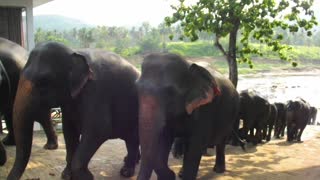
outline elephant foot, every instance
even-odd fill
[[[175,174],[172,170],[168,169],[164,172],[162,173],[157,173],[158,179],[159,180],[175,180],[176,178]]]
[[[267,137],[266,140],[267,142],[271,140],[271,137]]]
[[[127,167],[125,166],[121,168],[120,173],[121,176],[128,178],[128,177],[132,177],[133,176],[135,172],[135,168],[133,167]]]
[[[58,149],[58,143],[56,142],[47,142],[44,146],[43,148],[49,150],[53,150]]]
[[[226,169],[225,166],[226,165],[215,165],[213,169],[213,171],[215,171],[217,173],[224,173]]]
[[[72,179],[77,180],[93,180],[94,178],[93,174],[87,169],[86,170],[82,169],[78,169],[80,170],[73,171],[72,176],[71,180]]]
[[[138,164],[141,158],[141,156],[139,152],[136,159],[136,164]],[[126,165],[128,162],[127,163],[128,159],[128,156],[125,156],[123,160],[123,161]]]
[[[9,134],[2,140],[2,141],[4,145],[9,146],[15,146],[16,144],[14,138],[14,136]]]
[[[61,179],[66,180],[71,180],[72,178],[72,176],[71,169],[66,167],[63,171],[61,175]]]

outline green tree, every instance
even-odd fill
[[[78,35],[80,42],[82,48],[89,48],[91,43],[94,42],[93,33],[93,28],[84,28],[86,27],[79,29],[78,31]]]
[[[186,5],[185,0],[180,0],[180,4],[172,7],[176,12],[170,17],[164,19],[169,26],[179,21],[184,30],[184,36],[189,37],[193,42],[199,38],[199,32],[206,31],[215,35],[215,45],[225,56],[229,66],[229,77],[235,86],[237,86],[238,77],[237,58],[239,62],[247,62],[252,69],[253,65],[250,55],[255,54],[262,56],[260,49],[252,46],[249,39],[252,37],[261,43],[265,44],[278,54],[281,59],[291,61],[286,52],[290,47],[282,43],[283,35],[274,33],[274,30],[279,27],[290,32],[297,32],[300,28],[304,29],[308,36],[311,36],[311,30],[317,23],[312,8],[313,0],[224,0],[199,0],[195,5]],[[228,37],[228,42],[227,47],[221,46],[220,39],[223,37]],[[237,41],[240,31],[241,35],[240,41]],[[295,62],[292,62],[293,67],[297,65]]]

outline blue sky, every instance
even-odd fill
[[[173,11],[170,6],[172,4],[178,2],[178,0],[55,0],[44,5],[38,7],[34,9],[34,15],[60,15],[68,17],[75,18],[87,23],[95,25],[124,26],[130,26],[138,24],[147,21],[152,25],[156,26],[163,21],[164,17],[171,15]]]

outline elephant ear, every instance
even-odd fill
[[[93,79],[93,73],[89,66],[89,65],[85,56],[82,55],[77,53],[73,53],[71,56],[72,64],[71,70],[69,75],[70,77],[70,89],[71,97],[74,98],[79,95],[81,91],[88,81]]]
[[[197,108],[203,105],[205,105],[209,103],[213,100],[215,96],[220,96],[221,92],[214,78],[206,69],[195,64],[192,64],[189,68],[189,70],[191,74],[191,86],[186,96],[186,102],[185,107],[188,114],[190,114]]]

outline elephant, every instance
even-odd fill
[[[284,136],[284,133],[286,125],[286,104],[284,103],[279,102],[275,103],[277,110],[278,113],[277,118],[275,122],[275,126],[274,135],[275,138],[279,139],[279,138]]]
[[[296,100],[289,100],[286,106],[286,114],[287,134],[287,141],[290,142],[296,139],[299,143],[301,140],[301,136],[310,118],[310,105],[303,100],[299,99]]]
[[[13,110],[14,100],[17,90],[20,74],[21,71],[25,65],[28,56],[28,52],[24,48],[17,44],[4,38],[0,38],[0,112],[3,113],[7,128],[8,134],[3,140],[3,145],[15,145],[14,134],[12,124],[12,116]],[[44,146],[45,149],[57,149],[58,147],[57,137],[51,121],[45,120],[46,118],[50,118],[49,114],[41,119],[36,119],[43,127],[47,137],[47,142]]]
[[[312,106],[310,108],[310,119],[308,123],[308,124],[313,125],[317,124],[316,123],[317,112],[317,108]]]
[[[215,145],[216,151],[216,161],[213,170],[216,172],[221,173],[226,170],[225,163],[225,143],[232,132],[234,122],[237,120],[239,108],[239,95],[232,83],[217,71],[212,69],[202,67],[194,63],[186,61],[183,57],[172,53],[152,53],[145,56],[142,63],[142,69],[141,76],[137,82],[138,93],[139,97],[139,132],[141,151],[141,164],[137,180],[148,180],[153,170],[155,171],[159,179],[164,179],[168,180],[175,179],[175,174],[168,166],[168,158],[174,138],[180,137],[187,140],[187,150],[184,154],[183,159],[183,179],[195,179],[197,175],[199,165],[203,151],[207,146]]]
[[[6,154],[6,152],[3,144],[1,140],[0,143],[0,166],[4,165],[5,164],[7,159]]]
[[[83,179],[88,180],[93,179],[93,175],[88,168],[88,164],[90,160],[102,143],[109,139],[119,138],[124,140],[128,153],[123,166],[120,171],[122,176],[129,177],[134,174],[135,166],[138,160],[139,152],[138,119],[138,93],[135,83],[140,74],[136,68],[118,55],[103,50],[93,49],[74,50],[62,44],[55,42],[45,42],[36,46],[31,52],[26,65],[22,71],[16,96],[14,106],[13,122],[14,130],[21,133],[15,135],[15,139],[17,143],[16,154],[14,165],[9,174],[8,179],[19,179],[23,173],[28,162],[30,156],[32,145],[32,129],[34,117],[40,116],[49,112],[51,107],[61,107],[62,115],[63,132],[66,145],[66,166],[61,175],[62,179],[75,179],[79,180]]]
[[[240,93],[240,107],[239,118],[243,120],[243,126],[239,131],[240,136],[248,141],[254,143],[252,144],[257,144],[262,142],[263,137],[262,130],[266,127],[268,123],[268,119],[270,115],[271,110],[269,102],[265,99],[260,96],[255,92],[252,92],[248,90],[245,90]],[[249,130],[250,131],[250,135],[248,135]],[[254,128],[256,132],[254,134]]]
[[[271,136],[274,125],[278,115],[278,111],[276,105],[274,104],[270,104],[270,111],[269,116],[267,121],[267,125],[265,127],[263,131],[263,139],[267,140],[265,141],[269,141],[271,140]]]

